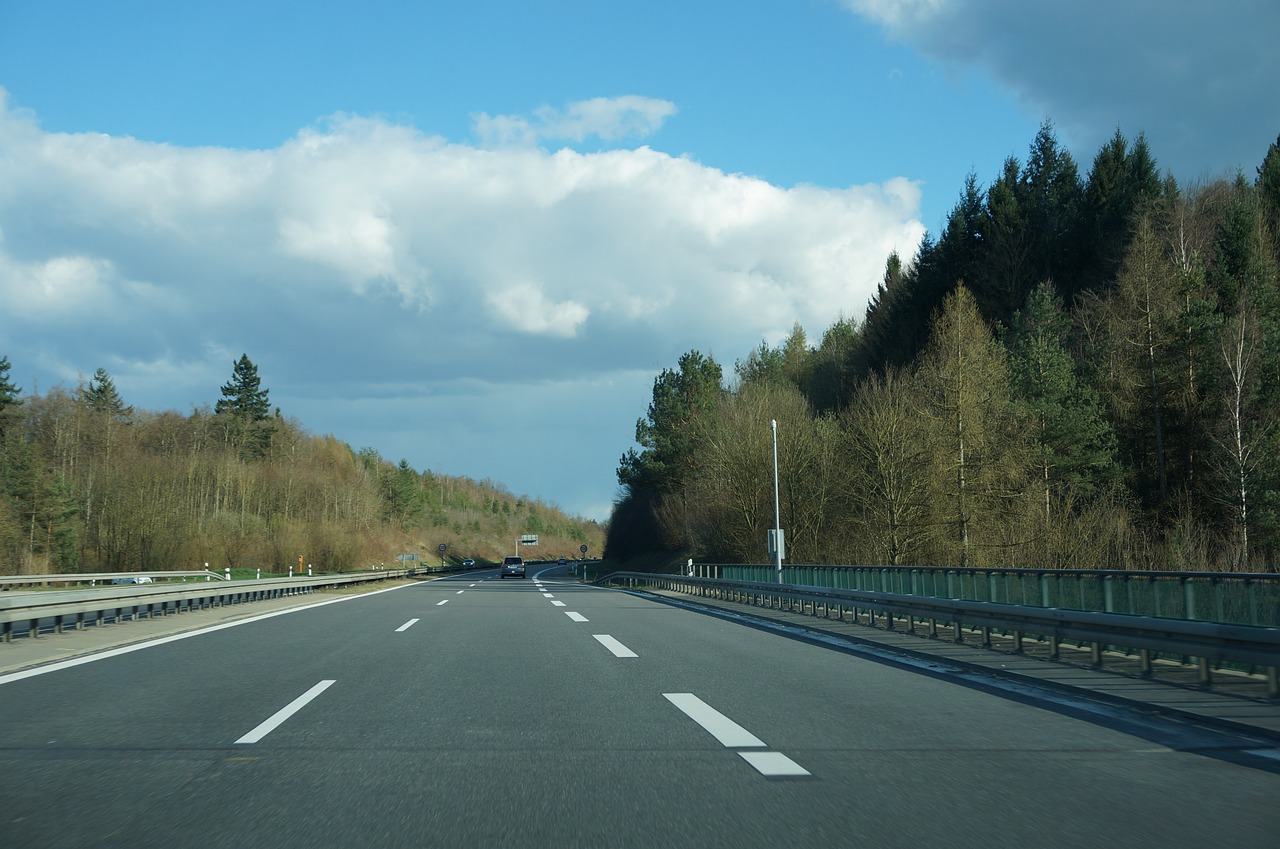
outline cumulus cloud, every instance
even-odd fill
[[[532,119],[517,115],[490,116],[484,112],[473,115],[476,136],[486,145],[535,144],[543,140],[580,142],[593,135],[604,141],[646,137],[657,132],[665,121],[677,112],[675,104],[659,99],[631,95],[611,98],[596,98],[570,103],[564,110],[545,105],[536,109]]]
[[[488,467],[494,458],[520,455],[528,417],[495,436],[511,445],[472,457],[477,438],[457,435],[474,425],[473,410],[498,409],[518,393],[525,410],[560,410],[589,402],[597,413],[588,419],[558,419],[540,456],[563,472],[568,457],[582,457],[609,489],[614,465],[646,403],[652,376],[695,347],[730,365],[764,339],[779,340],[798,319],[816,336],[840,314],[860,315],[892,249],[909,254],[923,234],[917,185],[904,180],[838,189],[778,186],[644,147],[590,153],[525,146],[486,148],[453,142],[380,120],[340,115],[267,151],[185,148],[127,138],[45,132],[29,112],[0,111],[0,351],[14,363],[13,379],[46,387],[106,367],[129,402],[145,409],[183,409],[214,402],[238,355],[248,353],[284,414],[298,416],[308,427],[433,468],[519,484],[518,470]],[[588,107],[559,116],[567,126],[618,128],[622,123]]]
[[[914,46],[921,54],[957,68],[980,68],[1016,94],[1032,114],[1053,120],[1064,140],[1089,159],[1118,126],[1129,138],[1143,131],[1160,163],[1186,181],[1243,168],[1251,175],[1280,129],[1274,90],[1280,75],[1280,53],[1274,50],[1274,34],[1280,31],[1280,5],[1271,0],[1238,0],[1229,4],[1170,3],[1165,0],[1080,0],[1072,3],[1008,2],[1001,0],[841,0],[849,10],[883,27],[891,37]]]

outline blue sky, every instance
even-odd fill
[[[105,367],[130,403],[152,411],[212,404],[241,352],[256,362],[274,404],[308,428],[436,472],[491,479],[590,517],[605,518],[616,491],[613,471],[646,407],[655,374],[695,347],[726,365],[801,322],[814,342],[840,314],[860,318],[890,249],[910,254],[925,227],[936,232],[971,169],[984,183],[1010,154],[1022,159],[1041,121],[1049,118],[1085,173],[1099,145],[1115,131],[1146,134],[1159,164],[1186,183],[1254,169],[1280,130],[1279,65],[1271,40],[1280,29],[1280,8],[1271,1],[1010,3],[981,0],[793,0],[789,2],[327,2],[113,3],[7,0],[0,8],[0,348],[27,392],[68,386]]]

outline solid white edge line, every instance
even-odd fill
[[[592,636],[616,656],[622,658],[638,657],[638,655],[610,635],[597,634]]]
[[[0,685],[137,651],[151,647],[272,618],[328,605],[350,601],[382,593],[395,591],[422,585],[415,583],[348,596],[251,616],[236,620],[154,639],[134,644],[2,675],[0,675]]]
[[[742,727],[707,704],[695,695],[690,693],[665,693],[663,696],[728,748],[765,748],[766,744]]]
[[[238,744],[255,744],[333,684],[336,680],[322,680],[247,734],[234,742]]]
[[[566,615],[572,620],[576,622],[588,622],[589,620],[584,616],[579,613],[575,612],[567,612],[566,610]]]
[[[408,621],[404,624],[395,630],[398,632],[403,632],[421,620],[417,618],[413,618]]]
[[[777,752],[741,751],[737,753],[762,775],[768,777],[789,777],[810,776],[810,773],[784,754]]]

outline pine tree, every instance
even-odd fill
[[[1168,425],[1179,362],[1179,321],[1182,311],[1174,268],[1163,250],[1150,215],[1142,215],[1118,275],[1116,287],[1102,307],[1101,324],[1105,326],[1095,340],[1099,347],[1091,353],[1094,369],[1106,369],[1095,385],[1100,386],[1129,453],[1126,465],[1135,478],[1132,485],[1148,508],[1156,513],[1165,512],[1170,495]]]
[[[1045,522],[1051,521],[1054,504],[1068,503],[1072,496],[1091,497],[1118,477],[1120,471],[1115,461],[1116,442],[1114,433],[1103,417],[1097,392],[1080,382],[1066,344],[1070,323],[1055,289],[1045,282],[1031,292],[1025,310],[1017,313],[1007,337],[1012,389],[1024,409],[1031,442],[1031,463],[1041,495]]]
[[[1097,154],[1087,179],[1083,199],[1081,243],[1082,258],[1080,289],[1097,289],[1113,284],[1132,233],[1134,217],[1160,195],[1161,188],[1154,160],[1151,156],[1144,137],[1140,135],[1131,147],[1119,129]]]
[[[1280,136],[1277,141],[1271,144],[1262,163],[1257,170],[1257,179],[1255,185],[1257,191],[1263,225],[1269,234],[1274,258],[1280,263]]]
[[[219,414],[226,413],[249,422],[257,422],[267,420],[270,413],[270,407],[267,390],[261,390],[257,368],[244,353],[234,365],[232,379],[221,387],[222,398],[215,405],[215,412]]]
[[[1041,127],[1032,146],[1019,183],[1019,205],[1030,241],[1029,270],[1031,277],[1023,281],[1023,296],[1040,281],[1052,280],[1068,298],[1079,289],[1080,245],[1080,209],[1083,199],[1083,192],[1074,158],[1059,146],[1050,122],[1046,121]]]
[[[1,356],[0,361],[0,440],[3,439],[8,430],[8,420],[12,418],[17,409],[24,402],[18,397],[22,390],[10,381],[9,374],[11,366],[7,356]]]
[[[126,424],[133,414],[133,407],[125,405],[111,378],[104,369],[98,368],[87,386],[82,386],[78,391],[79,399],[93,412],[108,415]]]
[[[830,413],[842,409],[847,403],[853,391],[850,361],[859,342],[860,330],[853,320],[842,316],[824,332],[823,337],[813,357],[813,372],[808,397],[815,410],[820,413]]]
[[[263,457],[270,447],[276,423],[270,417],[271,410],[267,390],[261,389],[257,368],[245,353],[234,365],[232,379],[221,387],[222,397],[215,406],[215,412],[226,419],[224,433],[227,444],[235,448],[245,459]]]
[[[992,558],[985,553],[1009,542],[1010,515],[1025,488],[1025,445],[1010,391],[1008,365],[1003,350],[993,337],[967,287],[959,286],[944,302],[917,370],[924,419],[923,428],[932,460],[938,526],[951,529],[941,538],[941,562],[965,566],[981,565]]]

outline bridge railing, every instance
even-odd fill
[[[979,631],[983,644],[989,645],[993,629],[1011,635],[1015,651],[1021,651],[1023,638],[1033,636],[1049,641],[1054,656],[1061,640],[1073,640],[1090,645],[1092,662],[1101,667],[1105,650],[1124,649],[1138,651],[1143,675],[1151,675],[1154,657],[1191,658],[1197,667],[1202,685],[1212,685],[1212,663],[1232,663],[1263,669],[1270,698],[1280,698],[1280,628],[1008,603],[756,581],[617,571],[596,581],[606,585],[674,591],[773,608],[804,611],[831,617],[833,610],[842,621],[846,612],[870,611],[885,616],[887,628],[894,629],[902,618],[908,631],[915,632],[919,624],[936,637],[939,623],[954,626],[955,640],[964,641],[964,627]]]
[[[1280,574],[1104,570],[990,569],[943,567],[783,565],[782,584],[992,602],[1030,606],[1262,626],[1280,626]],[[693,576],[743,581],[778,582],[775,566],[751,564],[693,564]]]

